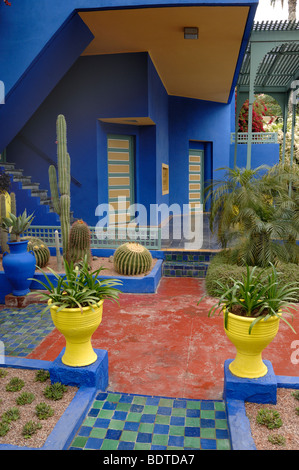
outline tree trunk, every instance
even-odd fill
[[[297,0],[288,0],[288,20],[291,21],[295,21],[296,19],[296,12]]]

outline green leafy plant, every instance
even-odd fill
[[[25,383],[23,380],[17,377],[13,377],[9,382],[6,387],[6,390],[9,391],[14,392],[19,391],[24,387]]]
[[[299,407],[296,407],[295,410],[296,414],[299,415]]]
[[[299,390],[292,392],[292,396],[296,399],[299,400]]]
[[[27,217],[27,213],[26,208],[23,213],[17,217],[17,216],[11,213],[9,217],[2,217],[2,228],[6,231],[13,235],[14,235],[16,243],[20,241],[20,237],[23,232],[28,229],[32,222],[33,218],[33,214],[28,215]]]
[[[58,382],[52,384],[51,385],[46,387],[46,388],[44,391],[44,396],[49,399],[56,401],[61,399],[66,391],[67,391],[67,386]]]
[[[267,408],[263,408],[258,411],[258,413],[256,419],[258,424],[263,425],[265,425],[268,429],[272,429],[279,428],[282,426],[282,420],[281,420],[279,412],[275,410]]]
[[[234,264],[267,267],[270,263],[285,262],[298,262],[299,256],[299,248],[296,242],[299,232],[298,205],[299,172],[290,170],[286,166],[278,165],[274,169],[263,166],[253,169],[233,168],[220,168],[224,173],[222,178],[213,180],[206,189],[206,199],[211,201],[210,227],[213,232],[217,232],[218,240],[223,248],[231,248],[230,253],[231,260]]]
[[[48,370],[44,370],[43,369],[36,371],[35,377],[35,381],[42,382],[44,382],[50,378],[50,374]]]
[[[23,405],[30,404],[34,401],[35,397],[35,396],[33,393],[29,392],[22,392],[16,399],[16,404],[19,405]]]
[[[20,417],[20,412],[18,408],[17,407],[13,407],[9,409],[2,415],[2,422],[10,423],[11,421],[15,421],[19,419]]]
[[[41,292],[41,297],[46,299],[51,302],[45,308],[43,312],[52,306],[58,306],[57,312],[66,308],[80,308],[83,313],[82,308],[88,306],[92,308],[102,299],[107,299],[113,301],[117,301],[119,296],[120,290],[115,287],[123,284],[116,279],[99,280],[98,277],[103,268],[102,267],[94,271],[90,270],[88,264],[87,256],[86,256],[81,268],[75,267],[72,262],[70,264],[64,259],[65,274],[61,275],[49,268],[57,281],[56,286],[52,283],[46,273],[42,271],[46,279],[47,283],[41,280],[37,280],[44,288],[46,292]]]
[[[7,376],[8,372],[4,369],[0,369],[0,378],[2,378],[6,376]]]
[[[268,440],[271,444],[279,446],[284,446],[286,444],[286,440],[284,436],[280,434],[271,434],[268,436]]]
[[[52,416],[53,416],[54,412],[53,408],[49,405],[44,402],[42,402],[37,405],[36,406],[35,411],[38,418],[38,419],[43,420],[47,419]]]
[[[22,435],[23,435],[25,439],[27,439],[31,438],[33,434],[35,434],[38,430],[42,428],[42,426],[39,422],[35,422],[31,420],[26,423],[25,424],[22,430]]]
[[[257,268],[246,266],[246,274],[243,274],[241,280],[231,278],[231,286],[219,281],[215,281],[215,293],[218,300],[210,309],[208,315],[211,316],[217,312],[219,313],[223,312],[225,317],[225,328],[227,328],[228,316],[229,312],[239,315],[253,318],[249,328],[249,333],[251,333],[253,326],[262,319],[266,320],[272,316],[277,316],[285,321],[292,330],[295,331],[288,321],[282,317],[281,312],[292,315],[291,308],[296,299],[296,294],[299,290],[299,286],[295,283],[287,285],[279,285],[278,280],[278,274],[274,265],[271,265],[271,271],[260,270],[256,273]]]
[[[0,437],[2,437],[6,435],[10,429],[9,423],[7,422],[0,422]]]

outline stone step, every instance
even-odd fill
[[[184,277],[201,278],[205,278],[206,274],[209,264],[209,262],[191,261],[190,262],[186,261],[174,261],[176,262],[168,261],[164,261],[162,268],[162,275],[165,277]]]

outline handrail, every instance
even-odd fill
[[[29,139],[24,136],[20,134],[17,137],[18,141],[19,140],[33,151],[39,156],[49,163],[49,164],[54,165],[57,169],[57,163],[53,160],[44,152],[34,145]],[[76,186],[81,187],[82,185],[77,179],[72,176],[71,175],[71,180]]]
[[[252,132],[252,143],[255,144],[262,144],[277,143],[278,141],[278,137],[276,132]],[[237,143],[240,144],[244,144],[248,142],[248,132],[238,132],[237,135]],[[235,143],[235,133],[231,133],[231,143]]]

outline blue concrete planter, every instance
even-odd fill
[[[101,350],[96,350],[99,359],[92,366],[81,368],[72,368],[65,366],[61,363],[61,358],[62,352],[55,361],[51,362],[38,360],[10,357],[6,357],[4,362],[0,367],[9,367],[19,369],[41,370],[39,369],[49,370],[52,383],[59,381],[65,385],[78,386],[78,391],[50,434],[42,447],[38,448],[14,446],[14,445],[0,444],[0,451],[5,450],[67,450],[84,419],[93,401],[98,390],[105,390],[108,384],[108,355],[107,351]]]
[[[98,276],[102,280],[112,278],[116,278],[122,281],[121,291],[125,293],[155,293],[162,276],[163,253],[159,252],[152,252],[153,257],[158,259],[155,265],[149,274],[145,276],[135,276],[137,277],[129,276]],[[12,287],[4,272],[5,271],[0,271],[0,303],[5,303],[5,296],[12,292]],[[96,250],[95,254],[93,249],[93,254],[98,256],[107,257],[113,254],[114,250]],[[45,282],[47,281],[42,273],[37,272],[33,275],[34,279],[39,279]],[[41,289],[42,287],[38,282],[32,281],[30,285],[30,289]],[[47,273],[48,277],[55,285],[57,281],[51,273]]]
[[[232,450],[257,450],[251,434],[251,429],[249,420],[246,415],[245,402],[249,402],[265,404],[276,404],[277,398],[277,388],[288,388],[299,389],[299,377],[275,376],[271,361],[264,361],[268,368],[268,373],[264,377],[257,379],[245,379],[234,376],[230,371],[228,367],[231,360],[226,360],[224,366],[224,399],[226,403],[228,424],[230,433]]]

